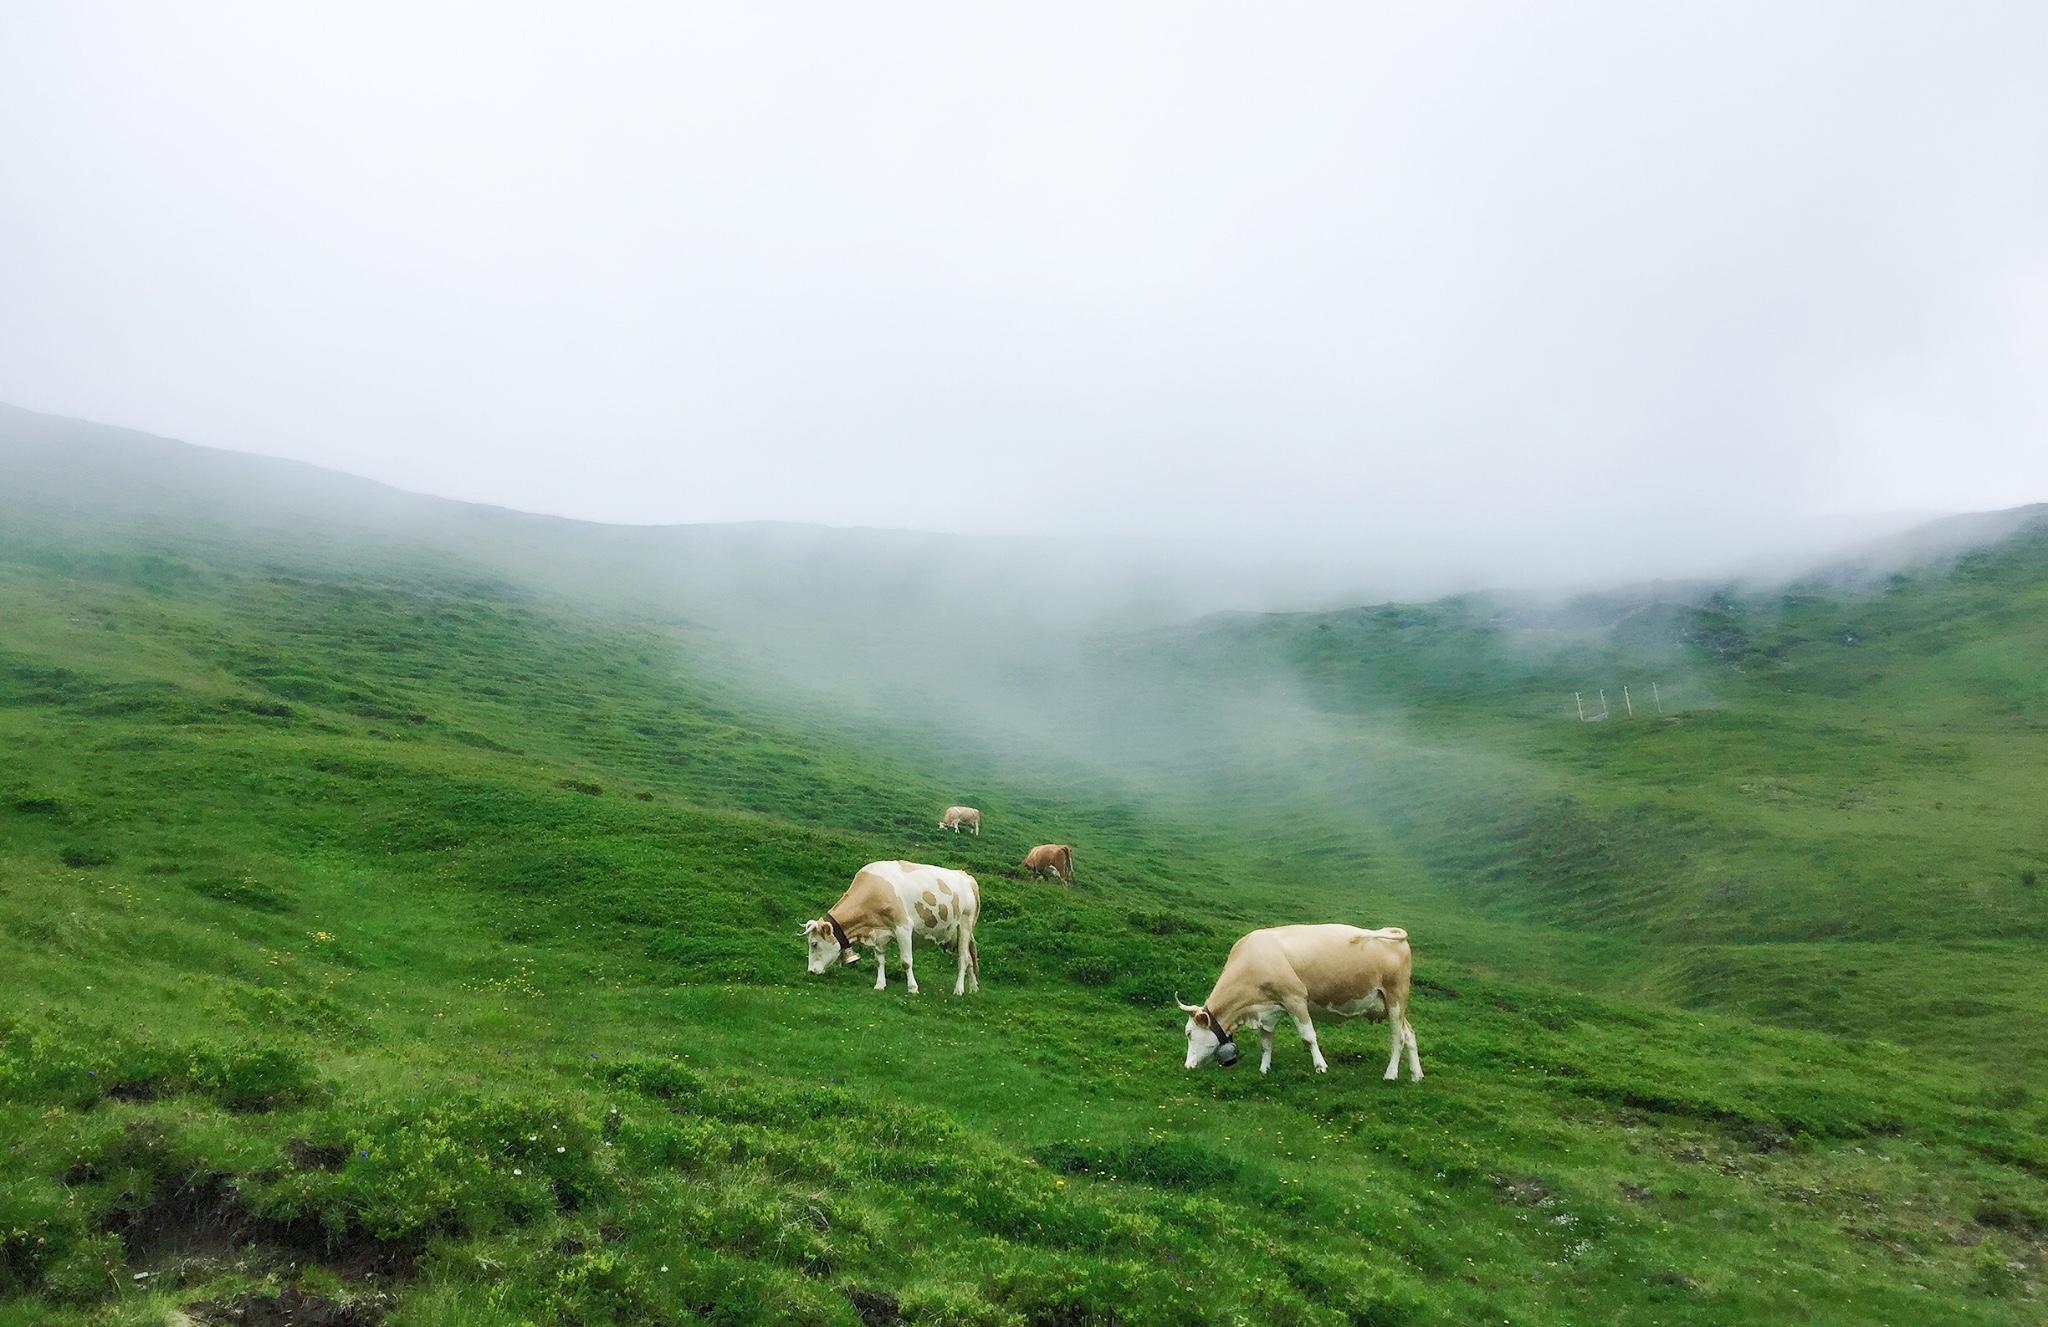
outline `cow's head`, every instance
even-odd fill
[[[805,924],[802,930],[808,945],[808,970],[814,974],[824,973],[841,955],[846,965],[858,962],[858,955],[850,945],[841,946],[830,918],[821,917]]]
[[[1224,1030],[1205,1006],[1188,1005],[1179,1002],[1176,995],[1176,1003],[1188,1016],[1186,1032],[1188,1043],[1185,1067],[1192,1070],[1211,1060],[1226,1068],[1237,1062],[1238,1050],[1229,1033]]]

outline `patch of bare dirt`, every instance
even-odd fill
[[[378,1327],[393,1302],[387,1293],[377,1292],[343,1301],[308,1293],[294,1286],[273,1294],[244,1293],[221,1301],[197,1301],[184,1306],[184,1312],[191,1320],[214,1327]]]
[[[250,1214],[231,1184],[221,1175],[201,1175],[162,1193],[144,1211],[112,1220],[106,1228],[122,1237],[132,1269],[178,1284],[198,1284],[227,1269],[243,1271],[287,1270],[310,1265],[323,1267],[346,1280],[380,1288],[410,1276],[422,1245],[416,1241],[386,1241],[356,1232],[332,1232],[317,1220],[278,1221]]]

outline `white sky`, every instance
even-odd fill
[[[1931,4],[791,5],[48,5],[0,4],[0,401],[241,449],[292,456],[429,492],[612,521],[783,519],[981,532],[1034,530],[1467,561],[1481,574],[1529,580],[1539,567],[1643,572],[1750,551],[1810,517],[2048,500],[2048,6]]]

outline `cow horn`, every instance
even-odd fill
[[[1184,1012],[1191,1015],[1199,1011],[1202,1006],[1196,1005],[1191,1005],[1179,1002],[1177,990],[1174,994],[1174,1001],[1179,1008]]]

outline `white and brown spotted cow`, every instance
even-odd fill
[[[1057,878],[1070,886],[1073,882],[1071,847],[1063,844],[1042,844],[1031,849],[1021,863],[1024,870]]]
[[[1389,1021],[1393,1048],[1384,1077],[1395,1081],[1405,1047],[1412,1080],[1423,1077],[1414,1033],[1407,1018],[1413,960],[1405,931],[1395,926],[1372,931],[1345,924],[1283,926],[1249,932],[1233,946],[1221,975],[1203,1005],[1176,1004],[1188,1014],[1186,1068],[1194,1069],[1213,1057],[1226,1068],[1238,1058],[1232,1035],[1244,1025],[1258,1028],[1262,1050],[1261,1073],[1270,1069],[1273,1032],[1284,1011],[1309,1049],[1317,1072],[1327,1071],[1310,1014]]]
[[[964,828],[978,836],[982,819],[980,813],[976,808],[957,805],[948,807],[943,813],[938,826],[942,829],[949,829],[957,833]]]
[[[872,861],[857,872],[849,888],[824,916],[805,924],[810,973],[823,973],[843,954],[845,963],[856,963],[855,943],[870,945],[877,957],[876,990],[886,988],[886,944],[894,938],[910,993],[920,991],[913,967],[913,941],[922,939],[959,952],[955,996],[978,990],[978,950],[973,936],[979,913],[979,888],[973,876],[961,871],[905,861]]]

